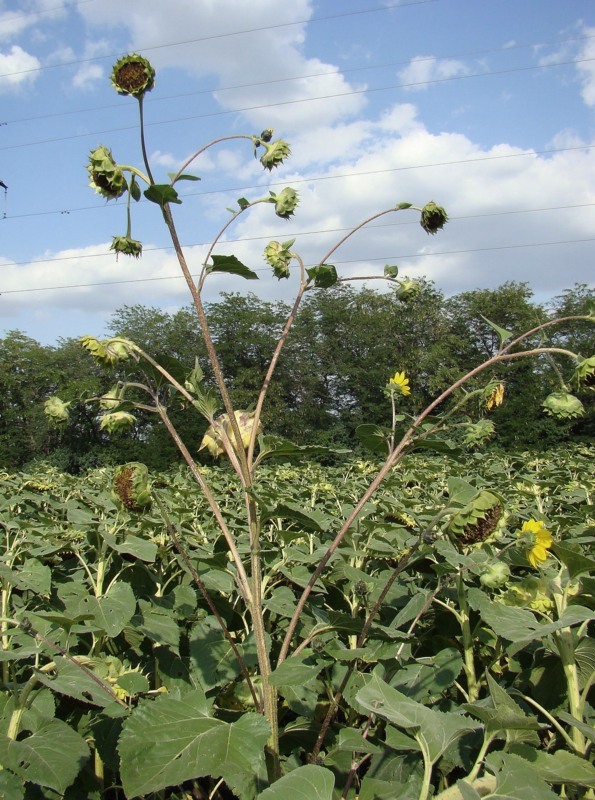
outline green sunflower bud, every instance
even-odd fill
[[[87,169],[91,179],[89,185],[108,200],[117,199],[123,195],[129,187],[123,172],[114,160],[110,150],[106,147],[102,145],[91,152]]]
[[[584,415],[584,407],[580,400],[566,391],[560,390],[549,395],[545,400],[542,405],[546,413],[551,416],[564,420],[578,417]]]
[[[100,398],[99,403],[100,407],[104,410],[108,410],[116,408],[122,402],[124,395],[124,387],[118,384],[114,386]]]
[[[106,352],[104,343],[95,337],[89,335],[85,335],[79,339],[81,346],[90,353],[90,355],[98,360],[103,361],[106,359]]]
[[[434,201],[431,201],[422,208],[420,223],[423,229],[429,234],[434,235],[438,230],[442,229],[448,220],[447,212],[441,207],[437,205]]]
[[[114,495],[128,510],[137,511],[147,509],[152,503],[148,469],[143,463],[131,462],[117,468],[114,473],[113,488]]]
[[[264,251],[264,257],[266,261],[273,269],[273,273],[278,279],[289,278],[290,274],[289,265],[294,256],[290,249],[296,240],[292,239],[282,243],[274,241],[269,242]]]
[[[484,586],[491,589],[499,588],[507,583],[510,578],[510,570],[508,566],[505,562],[497,561],[486,566],[484,571],[480,576],[480,583]]]
[[[44,412],[47,417],[54,422],[59,424],[67,421],[69,417],[69,412],[68,408],[71,402],[65,402],[56,396],[47,399],[44,404]]]
[[[138,98],[142,98],[146,92],[151,91],[154,85],[155,74],[155,70],[147,59],[137,54],[130,54],[118,60],[114,66],[111,75],[111,83],[118,93],[124,95],[130,95]]]
[[[259,138],[262,143],[269,143],[272,139],[273,132],[274,132],[272,128],[269,128],[262,131]]]
[[[281,139],[268,143],[261,139],[260,142],[265,148],[265,153],[261,156],[260,161],[264,168],[272,171],[272,169],[280,165],[291,153],[290,147],[287,142]]]
[[[417,296],[421,291],[421,286],[418,281],[411,279],[403,279],[402,281],[398,281],[399,287],[396,292],[396,297],[403,302],[407,302]]]
[[[113,412],[107,413],[101,417],[100,428],[110,433],[121,431],[125,431],[129,429],[135,424],[136,420],[133,414],[123,411],[117,411]]]
[[[465,427],[465,432],[464,441],[468,446],[473,447],[483,444],[492,437],[495,431],[495,424],[489,420],[481,419],[474,423],[468,423]]]
[[[200,446],[199,451],[206,448],[213,457],[216,458],[225,452],[223,444],[226,436],[230,441],[235,451],[238,452],[238,447],[234,442],[233,431],[228,414],[223,414],[208,428],[204,435]],[[247,448],[251,437],[254,426],[254,413],[245,411],[235,411],[235,417],[237,421],[241,437],[241,444],[243,448]],[[258,434],[262,432],[262,426],[259,424],[257,432]]]
[[[142,243],[127,236],[114,236],[109,250],[114,250],[117,258],[121,254],[132,256],[138,259],[142,254]]]
[[[275,212],[280,218],[288,220],[294,213],[299,201],[297,192],[292,187],[286,187],[277,195],[271,191],[271,202],[275,202]]]
[[[496,530],[503,514],[503,507],[501,499],[493,493],[487,490],[481,490],[464,508],[455,514],[451,520],[448,528],[458,541],[465,545],[471,545],[486,541]]]

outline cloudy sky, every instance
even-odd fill
[[[202,181],[178,185],[183,204],[174,208],[191,267],[197,274],[211,239],[222,228],[239,196],[254,199],[291,185],[300,192],[300,207],[290,223],[276,218],[270,205],[257,206],[228,228],[217,253],[233,253],[259,274],[260,282],[212,275],[205,286],[206,300],[215,300],[221,291],[258,291],[263,297],[290,300],[296,289],[296,275],[281,283],[271,277],[261,254],[269,239],[293,239],[306,264],[315,264],[344,233],[374,213],[406,201],[420,206],[432,199],[447,209],[451,220],[443,232],[432,238],[419,227],[417,213],[404,211],[384,217],[355,236],[332,257],[341,276],[381,275],[386,263],[399,265],[400,275],[429,277],[447,295],[515,280],[527,282],[542,302],[579,282],[592,284],[595,273],[595,5],[594,0],[294,0],[77,0],[0,0],[0,179],[9,189],[0,189],[0,336],[17,329],[45,344],[87,333],[102,335],[112,312],[125,305],[141,304],[173,310],[189,301],[157,207],[143,200],[133,208],[133,236],[144,243],[140,261],[110,254],[111,237],[126,231],[126,199],[107,203],[89,187],[85,166],[91,149],[106,144],[120,163],[142,166],[136,101],[116,95],[108,80],[113,62],[128,51],[144,54],[157,70],[156,86],[145,102],[147,147],[156,180],[163,182],[194,152],[215,137],[257,133],[269,127],[292,144],[292,158],[272,175],[261,168],[248,141],[225,141],[198,158],[190,168]]]

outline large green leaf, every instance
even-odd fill
[[[167,786],[178,785],[189,779],[205,776],[222,777],[230,789],[244,800],[249,800],[256,795],[256,784],[264,759],[264,747],[269,735],[269,725],[261,715],[251,713],[245,714],[236,722],[230,724],[207,716],[205,696],[201,689],[179,698],[162,696],[153,701],[141,702],[124,725],[119,744],[122,783],[126,796],[131,798],[159,791]]]
[[[592,618],[594,614],[590,610],[581,606],[570,606],[557,621],[550,623],[541,623],[534,614],[526,609],[506,606],[502,603],[491,600],[488,595],[476,588],[471,588],[468,593],[469,605],[480,613],[482,618],[493,630],[497,635],[514,643],[525,643],[542,638],[562,628],[580,624]]]
[[[463,707],[483,722],[488,733],[515,730],[539,730],[540,726],[537,717],[527,715],[509,695],[506,691],[495,682],[489,674],[487,677],[492,707],[485,704],[468,704]]]
[[[298,686],[305,685],[309,682],[315,679],[324,668],[332,663],[330,660],[315,659],[315,661],[310,657],[303,657],[297,656],[288,659],[281,663],[271,674],[270,679],[272,684],[276,686]]]
[[[269,435],[262,435],[258,437],[259,447],[259,461],[269,458],[275,457],[292,458],[303,456],[309,457],[329,454],[340,455],[347,454],[352,451],[345,449],[335,449],[319,445],[298,445],[282,437]]]
[[[380,454],[386,456],[388,451],[388,440],[389,434],[386,429],[378,425],[366,423],[358,426],[355,431],[357,437],[364,446],[373,453]]]
[[[595,559],[586,557],[576,550],[555,543],[553,549],[556,555],[566,566],[568,570],[570,578],[574,578],[582,574],[591,572],[595,572]]]
[[[389,721],[398,727],[410,730],[412,735],[423,745],[431,761],[435,763],[451,743],[465,733],[477,729],[478,725],[468,718],[454,713],[444,713],[427,707],[410,699],[381,680],[374,674],[369,682],[357,694],[356,700],[365,710]]]
[[[114,696],[105,689],[90,676],[87,672],[68,659],[56,655],[54,660],[57,668],[55,677],[42,672],[36,672],[37,679],[57,693],[66,695],[82,702],[104,707],[114,702]]]
[[[77,732],[64,722],[58,719],[54,719],[45,723],[29,736],[16,741],[9,739],[5,734],[0,735],[0,763],[24,780],[64,793],[73,782],[90,755],[86,742]]]
[[[511,749],[514,754],[522,757],[532,765],[540,777],[549,783],[558,784],[567,784],[591,787],[595,786],[595,767],[588,761],[564,750],[559,750],[553,753],[548,753],[536,750],[523,744],[514,744]]]
[[[113,638],[119,634],[130,621],[136,610],[136,600],[132,589],[128,583],[120,582],[112,585],[107,594],[100,598],[89,597],[89,608],[93,615],[93,623],[106,632],[108,636]]]
[[[333,800],[334,776],[331,771],[320,766],[314,765],[305,765],[297,768],[281,778],[259,795],[257,800]]]
[[[241,262],[234,256],[212,255],[213,264],[207,266],[205,270],[207,274],[216,272],[221,273],[225,273],[239,276],[249,280],[259,279],[256,273]]]
[[[487,796],[491,800],[537,800],[553,800],[556,796],[539,776],[532,765],[518,756],[498,752],[487,755],[485,764],[496,774],[496,789]]]
[[[217,621],[212,616],[197,623],[193,628],[189,637],[190,661],[192,673],[205,691],[229,683],[239,677],[241,673],[237,659],[229,643]],[[252,666],[257,663],[255,642],[251,639],[237,647],[247,666]]]

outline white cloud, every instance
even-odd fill
[[[244,116],[257,128],[271,127],[287,131],[316,126],[322,119],[326,125],[361,111],[366,102],[362,94],[352,94],[365,86],[350,84],[332,64],[303,55],[307,19],[312,15],[312,0],[295,0],[291,3],[280,3],[276,0],[222,0],[199,3],[179,0],[177,13],[172,15],[170,6],[157,0],[129,1],[124,4],[119,0],[103,0],[100,7],[96,4],[82,5],[79,10],[90,26],[126,25],[130,33],[130,48],[145,52],[156,68],[180,67],[197,76],[215,75],[217,81],[216,98],[224,109],[246,109]],[[303,102],[312,98],[322,98],[314,102]],[[162,46],[171,41],[172,47]]]
[[[8,52],[0,52],[0,93],[4,93],[20,89],[24,85],[31,83],[38,77],[37,71],[41,66],[39,60],[25,51],[19,45],[13,45]]]
[[[86,90],[95,86],[98,82],[104,78],[104,70],[101,65],[90,63],[82,65],[77,71],[72,80],[73,86],[78,89]]]
[[[590,61],[583,61],[583,63],[577,63],[576,67],[582,87],[581,92],[582,97],[586,105],[590,107],[595,107],[595,59],[595,38],[593,38],[584,42],[579,55],[579,59],[593,59]],[[584,28],[583,32],[585,36],[595,37],[595,31],[595,27]]]
[[[399,77],[406,89],[413,90],[419,90],[426,89],[430,83],[469,74],[469,69],[464,63],[456,59],[438,58],[431,56],[416,56],[410,61],[409,65],[398,73]]]

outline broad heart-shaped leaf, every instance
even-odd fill
[[[591,787],[595,786],[595,768],[590,762],[564,750],[559,750],[551,754],[536,750],[523,744],[513,744],[511,750],[514,754],[522,757],[532,765],[540,777],[549,783],[558,784],[570,784]]]
[[[116,637],[130,621],[136,610],[136,599],[132,589],[128,583],[120,582],[112,585],[107,594],[100,598],[89,597],[89,608],[93,615],[93,623],[103,630],[111,638]]]
[[[489,754],[486,758],[486,766],[496,774],[496,788],[487,796],[492,800],[532,800],[553,800],[556,796],[538,775],[532,764],[517,756],[498,752]]]
[[[297,768],[277,781],[258,796],[258,800],[332,800],[335,779],[331,771],[323,767],[315,765],[305,765]]]
[[[483,320],[498,334],[500,341],[501,348],[504,342],[511,338],[514,334],[508,330],[504,329],[492,322],[484,316],[480,314]]]
[[[314,456],[331,454],[336,455],[343,455],[352,452],[346,449],[335,449],[317,445],[298,445],[282,437],[270,435],[262,435],[258,437],[259,449],[258,461],[262,461],[266,458],[278,457],[291,458],[303,456],[309,457]]]
[[[555,544],[553,550],[558,558],[564,563],[568,570],[569,576],[571,579],[583,574],[591,572],[595,572],[595,559],[589,558],[583,555],[579,552],[575,550]]]
[[[538,730],[540,725],[536,717],[527,715],[523,711],[504,689],[497,684],[489,674],[487,678],[492,704],[491,708],[484,705],[474,704],[466,704],[464,708],[483,722],[487,733],[515,730]]]
[[[483,592],[476,588],[471,588],[468,593],[468,602],[473,609],[479,611],[482,618],[492,629],[497,635],[514,643],[527,643],[536,639],[540,639],[562,628],[579,624],[593,618],[594,612],[581,606],[570,606],[556,622],[548,623],[540,623],[534,614],[526,609],[511,607],[492,600]]]
[[[23,800],[24,796],[25,788],[23,781],[16,775],[4,768],[0,773],[0,797],[4,800]]]
[[[306,270],[309,277],[313,281],[316,288],[328,288],[338,282],[338,277],[336,269],[333,265],[326,264],[322,264]]]
[[[254,713],[246,713],[234,723],[227,723],[207,716],[205,696],[201,689],[178,698],[163,695],[155,700],[141,702],[124,724],[118,747],[121,761],[121,779],[126,796],[131,798],[159,791],[171,785],[178,785],[189,779],[207,776],[223,779],[231,791],[244,800],[250,800],[256,796],[256,784],[264,759],[264,746],[269,735],[269,725],[262,716]]]
[[[181,204],[182,201],[179,199],[177,191],[169,184],[154,184],[144,191],[144,195],[148,200],[162,206],[167,202]]]
[[[321,511],[316,509],[307,509],[292,503],[281,503],[270,509],[262,515],[263,521],[267,519],[274,519],[280,517],[284,519],[294,521],[306,530],[325,531],[331,526],[332,518]]]
[[[249,280],[254,280],[258,279],[258,275],[252,270],[247,267],[234,256],[212,255],[213,264],[207,266],[205,272],[208,274],[215,272],[222,273],[226,273],[239,276]]]
[[[56,656],[54,660],[57,668],[57,675],[53,677],[41,672],[36,672],[37,680],[58,693],[72,697],[82,702],[104,707],[114,702],[114,695],[101,687],[88,673],[68,659]]]
[[[9,739],[5,734],[0,735],[0,763],[23,779],[35,784],[52,789],[61,794],[71,785],[89,757],[89,749],[83,738],[66,723],[58,719],[53,719],[44,724],[28,737],[17,741]]]
[[[192,674],[200,685],[206,691],[229,683],[239,677],[241,673],[240,668],[235,655],[221,628],[213,616],[198,622],[192,629],[189,636],[190,663]],[[252,638],[238,646],[238,648],[247,666],[251,667],[257,663],[256,646]]]
[[[157,553],[157,546],[155,543],[136,535],[130,534],[119,542],[116,536],[105,531],[100,533],[106,544],[119,553],[133,556],[139,560],[149,563],[154,563]]]
[[[271,674],[270,679],[272,684],[278,686],[302,686],[315,679],[324,668],[332,663],[330,659],[326,660],[319,659],[313,660],[311,656],[301,657],[299,656],[290,658],[281,663]]]
[[[380,426],[369,423],[358,425],[355,431],[357,437],[364,446],[373,453],[387,455],[388,449],[388,438],[389,434],[387,430]]]
[[[369,682],[357,693],[356,700],[365,710],[371,712],[401,728],[411,730],[411,734],[418,740],[432,763],[436,762],[451,743],[466,732],[474,730],[481,726],[468,718],[457,714],[437,711],[411,700],[381,680],[374,674]]]

